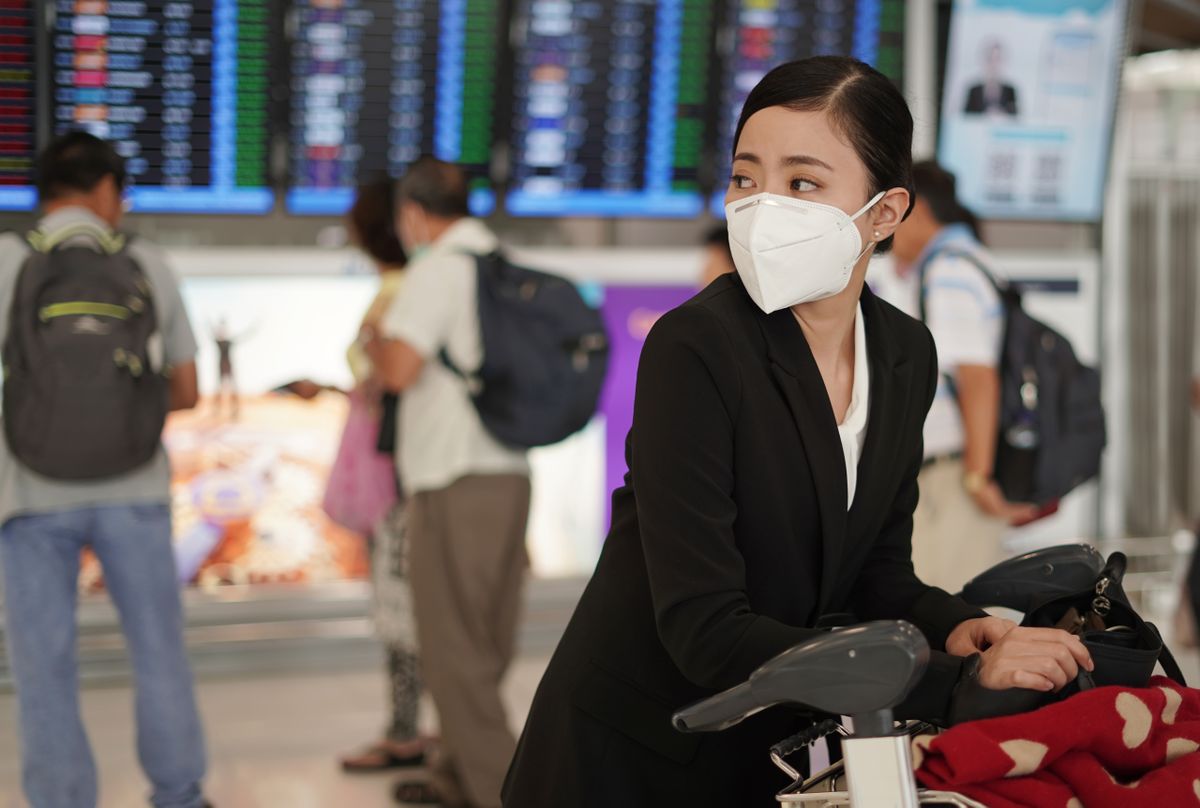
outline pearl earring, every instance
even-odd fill
[[[874,232],[874,239],[879,240],[881,235],[880,231],[876,230]]]

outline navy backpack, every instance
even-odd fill
[[[994,477],[1009,501],[1044,505],[1057,501],[1083,483],[1095,478],[1100,472],[1102,454],[1107,442],[1099,371],[1079,362],[1068,340],[1052,328],[1029,315],[1023,308],[1021,292],[1011,284],[1001,284],[977,256],[963,250],[945,249],[934,255],[962,258],[978,268],[996,290],[1005,308],[1004,338],[999,368],[1001,387],[1000,418]],[[921,319],[925,320],[925,272],[929,259],[921,269]]]
[[[587,304],[574,284],[564,278],[513,265],[499,252],[476,257],[478,292],[478,312],[484,357],[480,369],[469,373],[457,367],[443,348],[440,357],[443,364],[466,381],[471,398],[487,431],[500,442],[514,448],[530,448],[557,443],[585,427],[595,414],[607,368],[609,341],[600,312]]]

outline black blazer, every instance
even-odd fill
[[[915,578],[911,562],[911,533],[922,454],[922,427],[938,378],[933,342],[925,327],[864,291],[862,299],[871,373],[868,429],[854,506],[848,512],[846,475],[837,426],[825,387],[801,329],[788,309],[764,316],[734,276],[726,276],[658,322],[645,343],[639,366],[633,425],[626,445],[630,473],[613,498],[613,523],[600,560],[540,686],[503,793],[508,808],[661,808],[665,805],[767,807],[787,781],[768,761],[768,748],[802,726],[794,709],[770,709],[721,734],[681,735],[670,725],[673,710],[745,680],[761,663],[816,633],[813,628],[824,614],[852,611],[862,620],[905,617],[919,626],[939,650],[953,627],[980,612]],[[940,653],[904,712],[931,718],[942,716],[961,661]]]
[[[985,92],[985,85],[979,84],[970,86],[964,108],[964,114],[982,114],[988,111],[990,105]],[[1018,114],[1018,110],[1016,89],[1013,85],[1001,84],[1001,95],[999,102],[999,109],[1005,113],[1014,116]]]

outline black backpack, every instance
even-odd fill
[[[574,284],[563,278],[513,265],[499,252],[476,257],[479,318],[484,357],[480,369],[470,374],[457,367],[443,348],[439,357],[445,366],[465,380],[473,402],[487,431],[498,441],[513,448],[530,448],[558,443],[586,426],[596,411],[607,368],[609,343],[601,314],[586,303]]]
[[[1060,499],[1075,488],[1098,475],[1106,439],[1105,418],[1101,398],[1101,382],[1098,370],[1080,364],[1067,338],[1025,312],[1020,291],[1011,284],[1001,284],[978,257],[964,250],[944,249],[934,255],[963,258],[979,269],[998,292],[1005,309],[1004,338],[999,368],[1001,388],[1000,418],[994,477],[1009,501],[1044,505]],[[920,312],[925,320],[925,275],[932,256],[921,269]]]
[[[32,233],[28,239],[32,249],[15,282],[8,329],[2,351],[5,374],[3,389],[3,425],[9,448],[19,462],[45,477],[66,480],[94,480],[123,474],[149,462],[157,451],[168,408],[168,383],[162,371],[163,353],[149,281],[129,252],[125,238],[84,223],[50,233]]]

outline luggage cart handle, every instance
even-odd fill
[[[1025,613],[1034,606],[1053,597],[1090,589],[1105,565],[1105,559],[1094,547],[1084,544],[1068,544],[1038,550],[1001,562],[975,577],[964,586],[961,597],[969,603],[979,607],[1002,607]]]
[[[890,732],[891,710],[909,694],[928,665],[930,649],[922,633],[905,621],[878,621],[833,631],[804,642],[776,656],[756,670],[746,682],[678,711],[673,718],[675,728],[685,732],[715,731],[731,727],[758,711],[783,703],[800,704],[825,714],[855,716],[869,732]]]

